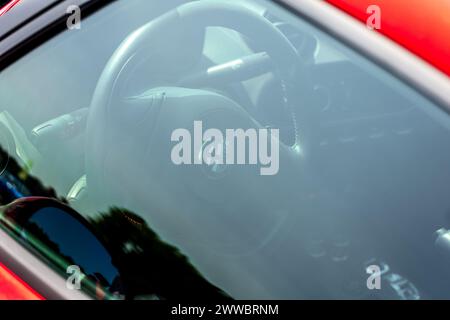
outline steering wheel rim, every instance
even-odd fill
[[[265,42],[271,44],[264,49],[277,64],[278,70],[283,74],[289,74],[298,58],[297,51],[283,33],[262,16],[240,5],[223,1],[199,1],[183,5],[146,24],[128,36],[115,52],[107,64],[98,82],[91,105],[87,128],[86,165],[87,182],[90,193],[96,193],[96,198],[104,199],[105,205],[124,205],[134,210],[146,210],[134,205],[137,201],[126,197],[120,187],[110,191],[107,181],[111,175],[117,178],[117,174],[128,170],[127,166],[146,167],[142,160],[132,164],[127,163],[122,159],[117,160],[120,154],[134,152],[136,146],[128,148],[126,141],[131,142],[133,135],[126,133],[127,139],[121,136],[124,130],[115,130],[117,124],[124,125],[131,130],[141,118],[146,118],[152,111],[153,127],[157,125],[155,118],[161,119],[161,109],[156,108],[155,104],[161,103],[168,99],[163,91],[159,97],[152,95],[150,99],[137,100],[133,111],[121,109],[124,102],[127,81],[139,67],[139,63],[149,59],[149,53],[153,52],[154,57],[166,53],[170,56],[168,60],[183,61],[182,64],[168,63],[164,65],[168,74],[180,72],[183,67],[187,69],[194,64],[203,51],[202,43],[196,35],[203,34],[206,27],[217,26],[233,29],[252,39],[263,40],[257,35],[264,33],[263,41],[259,45],[264,46]],[[196,93],[219,105],[226,105],[226,109],[234,111],[233,117],[248,117],[248,114],[232,101],[229,101],[224,97],[207,92],[198,91]],[[287,162],[299,161],[299,155],[294,153],[288,147]],[[183,51],[176,47],[188,38],[190,46]],[[141,131],[141,135],[154,134],[156,129]],[[115,146],[115,139],[121,140],[120,145],[124,150],[117,151],[118,145]],[[217,112],[216,108],[202,112],[202,114]],[[111,199],[121,199],[119,203],[110,203]],[[275,181],[278,185],[284,178],[277,177]],[[155,221],[155,224],[163,224],[167,222]],[[164,206],[160,205],[157,210],[162,210]],[[173,41],[166,41],[169,36]],[[192,93],[184,91],[188,96]],[[165,201],[166,206],[171,201]],[[187,218],[184,223],[190,223]],[[161,165],[156,170],[161,170]]]

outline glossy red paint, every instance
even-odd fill
[[[414,53],[418,56],[427,61],[443,72],[450,76],[450,0],[326,0],[326,1],[365,23],[370,15],[367,11],[368,7],[375,4],[381,8],[381,29],[378,31]]]
[[[0,263],[0,300],[45,300],[44,298],[5,266]]]
[[[11,0],[10,2],[5,5],[1,8],[0,9],[0,16],[1,16],[10,10],[17,4],[22,0]]]

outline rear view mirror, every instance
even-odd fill
[[[16,237],[53,265],[55,269],[66,277],[66,286],[70,289],[83,289],[88,293],[95,294],[97,298],[108,298],[108,292],[121,292],[118,269],[112,264],[112,258],[108,251],[84,218],[74,210],[60,202],[49,198],[24,198],[15,201],[4,208],[1,220]]]

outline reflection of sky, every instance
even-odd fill
[[[72,258],[86,273],[91,274],[95,272],[99,272],[111,283],[114,278],[117,274],[117,270],[111,265],[111,259],[109,255],[93,234],[80,223],[69,215],[56,208],[46,208],[40,210],[31,217],[30,222],[33,222],[43,229],[53,242],[57,243],[60,249],[61,253]]]

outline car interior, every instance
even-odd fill
[[[183,0],[152,1],[130,0],[115,2],[83,20],[79,30],[67,30],[52,38],[0,72],[0,144],[11,157],[88,220],[116,206],[136,213],[165,241],[178,248],[207,280],[234,298],[271,299],[325,298],[396,299],[449,298],[449,252],[442,252],[435,244],[435,232],[450,225],[450,199],[448,195],[450,151],[448,144],[450,120],[445,112],[373,62],[274,2],[263,0],[216,1],[212,0],[187,1]],[[280,170],[275,176],[260,176],[254,166],[226,166],[224,173],[218,174],[209,166],[175,166],[170,160],[171,132],[178,128],[191,129],[196,120],[211,128],[278,128],[280,132]],[[383,290],[367,290],[367,266],[382,265]]]

